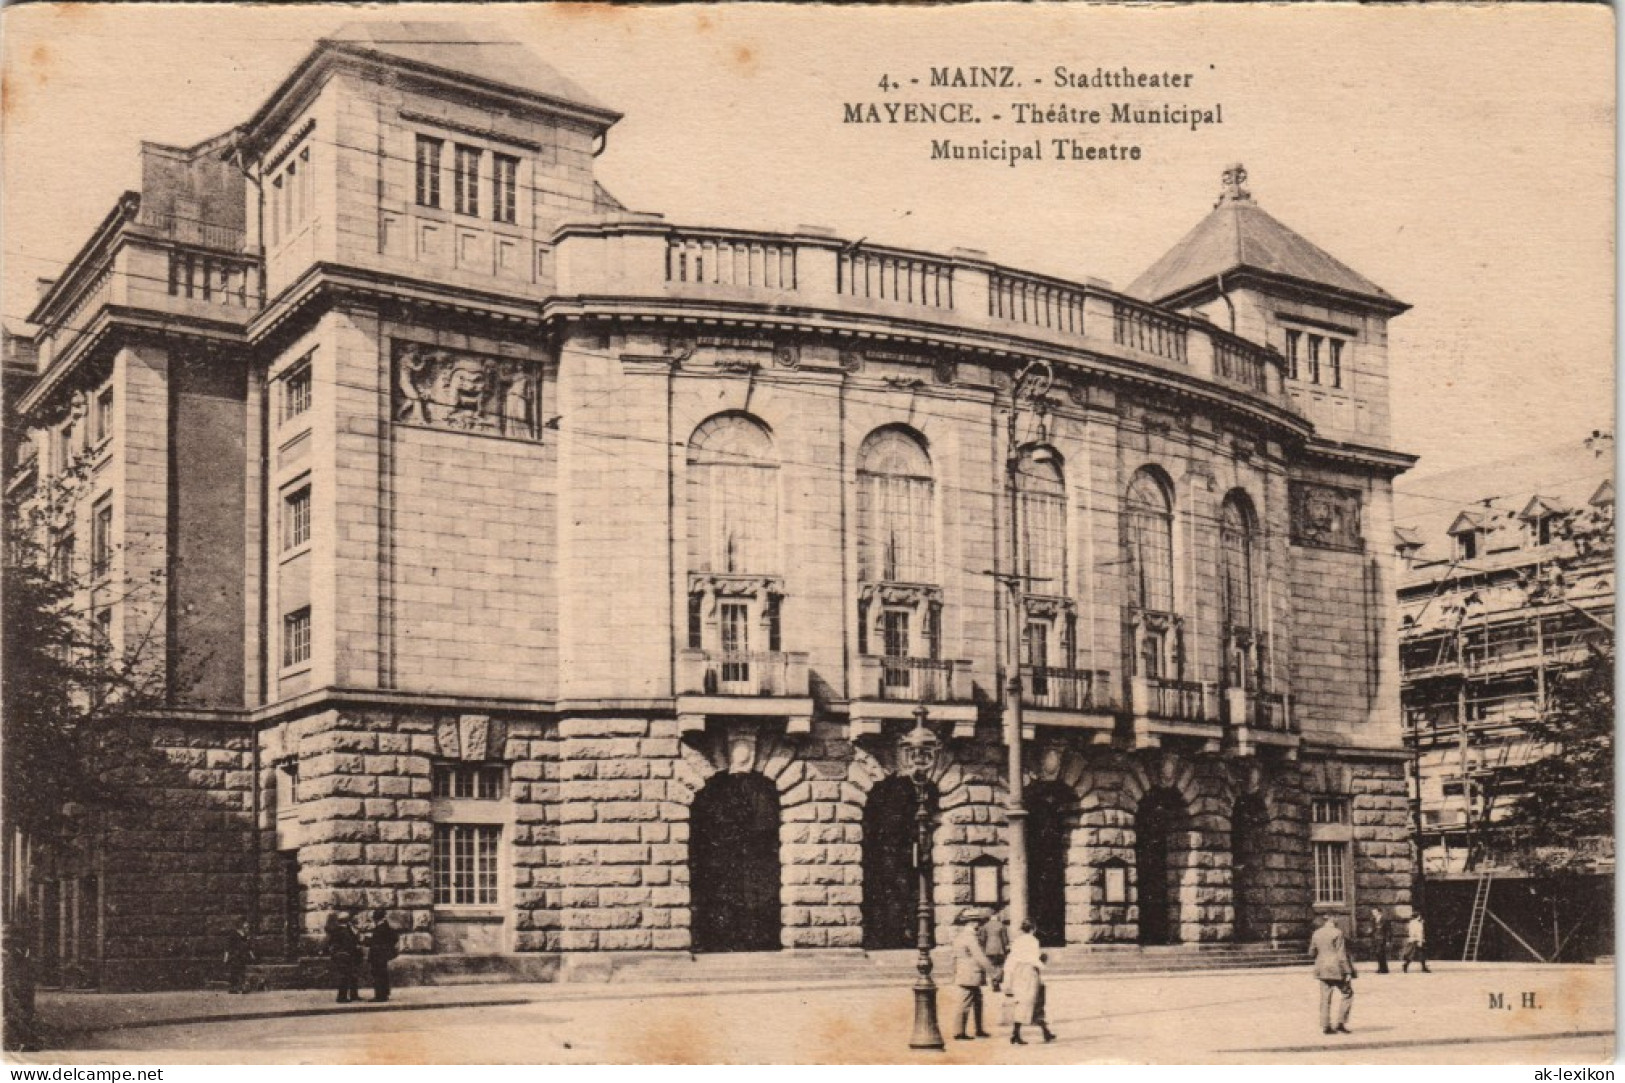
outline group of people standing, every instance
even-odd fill
[[[1011,1028],[1010,1043],[1026,1044],[1022,1036],[1022,1026],[1038,1026],[1045,1042],[1053,1041],[1055,1036],[1047,1026],[1043,969],[1047,963],[1030,920],[1022,920],[1019,933],[1012,940],[1003,914],[972,908],[961,911],[955,921],[961,928],[953,943],[954,981],[961,993],[956,1018],[956,1041],[991,1036],[984,1026],[984,986],[990,985],[993,992],[1003,992],[1002,1015]]]
[[[1334,913],[1327,913],[1311,938],[1310,947],[1314,973],[1319,982],[1320,998],[1320,1023],[1324,1034],[1350,1033],[1347,1024],[1353,1001],[1353,981],[1357,976],[1346,938]],[[1430,972],[1426,952],[1426,932],[1424,920],[1420,913],[1414,913],[1406,925],[1406,935],[1402,955],[1402,971],[1407,973],[1413,962],[1419,963],[1422,972]],[[1370,913],[1374,951],[1379,975],[1389,973],[1389,953],[1391,926],[1387,913],[1380,908],[1373,908]]]
[[[359,973],[364,954],[372,982],[374,1003],[388,1001],[391,991],[388,965],[398,955],[399,933],[389,924],[387,911],[381,908],[372,911],[372,924],[363,932],[357,928],[348,912],[339,912],[330,916],[326,929],[326,951],[332,963],[338,1004],[359,1001]]]

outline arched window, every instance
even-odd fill
[[[1255,520],[1249,500],[1242,492],[1232,492],[1223,502],[1220,521],[1220,541],[1223,617],[1226,628],[1254,628],[1257,616],[1255,582]]]
[[[1034,594],[1061,596],[1066,594],[1066,499],[1062,468],[1054,451],[1046,449],[1029,449],[1023,453],[1016,469],[1019,557],[1018,573],[1026,578],[1024,590]]]
[[[894,427],[872,433],[861,448],[859,466],[858,516],[860,576],[866,582],[933,583],[937,576],[934,539],[933,482],[929,457],[922,443],[911,433]]]
[[[770,574],[780,571],[777,530],[779,512],[777,463],[770,434],[761,424],[742,414],[723,414],[707,420],[692,433],[687,456],[687,494],[690,571],[720,574]]]
[[[1130,576],[1129,595],[1132,604],[1140,609],[1168,613],[1173,611],[1173,530],[1172,501],[1167,487],[1153,471],[1142,468],[1132,479],[1125,498],[1124,523],[1125,555]]]

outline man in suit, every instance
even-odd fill
[[[1377,973],[1384,974],[1389,972],[1388,962],[1391,930],[1390,921],[1386,911],[1379,907],[1374,907],[1370,913],[1373,947],[1377,965]]]
[[[1418,962],[1424,973],[1430,972],[1426,953],[1425,926],[1423,918],[1419,912],[1414,912],[1407,926],[1407,935],[1402,954],[1402,971],[1407,973],[1412,962]]]
[[[1324,916],[1323,923],[1313,934],[1310,944],[1315,977],[1320,981],[1320,1019],[1324,1034],[1349,1033],[1346,1023],[1351,1009],[1353,994],[1352,980],[1357,976],[1348,952],[1345,935],[1337,923],[1335,915],[1329,913]],[[1334,992],[1340,995],[1334,1019],[1332,1005]]]
[[[992,987],[995,992],[999,991],[1002,971],[1006,957],[1009,953],[1010,937],[1000,911],[995,911],[982,926],[980,936],[984,951],[993,966],[991,981]]]
[[[380,908],[373,911],[373,925],[366,939],[366,951],[374,992],[374,1002],[383,1002],[389,999],[391,991],[388,963],[398,954],[399,933],[389,924],[387,910]]]
[[[957,1024],[955,1038],[959,1040],[970,1040],[973,1036],[968,1029],[974,1016],[974,1037],[990,1037],[984,1028],[982,987],[994,969],[981,944],[980,929],[985,914],[974,909],[961,910],[956,922],[961,928],[953,943],[954,980],[960,991],[961,996],[956,1019]]]

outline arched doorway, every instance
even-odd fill
[[[915,785],[907,778],[893,776],[873,786],[864,810],[862,862],[863,880],[862,911],[864,948],[872,950],[911,948],[916,945],[919,887],[915,858],[917,800]],[[935,805],[935,788],[929,789],[927,801]]]
[[[1160,788],[1145,794],[1136,815],[1136,877],[1139,918],[1139,943],[1146,945],[1179,943],[1179,881],[1187,856],[1188,817],[1183,801],[1175,790]]]
[[[693,949],[700,952],[767,951],[781,948],[779,833],[780,811],[777,791],[769,780],[755,773],[714,775],[694,798],[690,826],[690,878]]]
[[[1268,939],[1269,932],[1264,903],[1264,868],[1267,851],[1268,813],[1261,796],[1254,794],[1243,796],[1236,801],[1232,818],[1232,887],[1234,918],[1234,939],[1239,942],[1254,942]]]
[[[1066,943],[1066,881],[1070,830],[1068,813],[1074,801],[1072,792],[1060,783],[1042,783],[1031,788],[1026,794],[1027,816],[1026,838],[1028,865],[1028,910],[1041,944],[1045,946],[1060,946]]]

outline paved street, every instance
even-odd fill
[[[40,995],[44,1019],[57,1028],[76,1027],[63,1049],[30,1056],[39,1062],[345,1062],[558,1063],[853,1062],[1044,1063],[1123,1062],[1596,1063],[1613,1057],[1613,974],[1611,968],[1445,963],[1430,974],[1361,974],[1348,1036],[1324,1037],[1317,1028],[1315,983],[1303,969],[1066,978],[1052,983],[1050,1016],[1058,1041],[1013,1048],[1003,1035],[994,1040],[949,1043],[945,1054],[913,1054],[906,1048],[913,1004],[907,987],[740,985],[732,986],[524,985],[405,988],[389,1005],[340,1008],[319,992]],[[955,990],[939,993],[945,1035],[950,1031]]]

